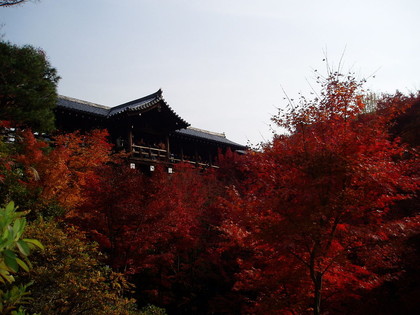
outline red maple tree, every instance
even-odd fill
[[[96,180],[90,180],[85,187],[85,201],[79,205],[69,221],[87,231],[108,255],[110,265],[115,269],[140,278],[141,287],[140,291],[152,301],[160,305],[187,303],[186,296],[184,301],[173,301],[178,293],[174,291],[173,286],[188,286],[191,281],[192,269],[203,249],[201,239],[203,224],[202,217],[211,201],[214,180],[213,172],[203,172],[190,165],[176,164],[175,174],[169,174],[159,167],[151,174],[131,169],[123,165],[107,165],[98,170]]]
[[[391,224],[388,220],[389,206],[396,201],[411,197],[418,184],[410,168],[416,158],[415,152],[407,155],[409,149],[400,143],[398,138],[390,139],[387,125],[402,108],[391,107],[371,113],[365,113],[362,93],[362,84],[351,75],[345,76],[337,72],[329,74],[324,83],[320,96],[311,101],[301,97],[299,104],[290,104],[290,109],[272,118],[277,125],[288,130],[285,134],[277,136],[259,152],[249,155],[245,167],[248,177],[243,186],[232,190],[230,196],[221,203],[232,215],[222,228],[235,244],[251,249],[253,253],[247,260],[240,260],[242,268],[237,285],[238,291],[256,287],[262,293],[256,301],[254,310],[287,313],[321,313],[321,300],[339,301],[340,297],[359,294],[379,285],[383,278],[369,262],[365,251],[378,254],[374,257],[377,264],[384,263],[382,257],[391,257],[393,248],[386,249],[383,245],[395,231],[396,226],[406,234],[414,233],[418,225],[418,218],[412,217]],[[339,307],[330,302],[330,307]]]

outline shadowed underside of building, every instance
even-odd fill
[[[223,133],[216,133],[190,127],[189,123],[176,114],[163,98],[161,89],[155,93],[114,107],[109,107],[59,95],[56,111],[56,124],[59,130],[69,132],[78,130],[85,131],[96,129],[105,129],[109,131],[111,140],[117,150],[125,150],[131,154],[130,161],[132,167],[145,166],[152,170],[158,164],[164,164],[170,172],[174,164],[181,161],[203,166],[216,167],[217,163],[216,159],[219,152],[225,153],[228,149],[241,153],[247,150],[245,146],[238,144],[227,139]]]

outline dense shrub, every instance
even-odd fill
[[[33,268],[27,276],[22,276],[20,280],[25,284],[30,278],[34,283],[31,288],[33,299],[32,303],[28,306],[28,310],[45,314],[132,314],[135,309],[134,301],[123,297],[124,292],[128,292],[131,287],[122,275],[114,272],[101,262],[102,256],[97,250],[96,245],[87,243],[82,233],[74,228],[68,228],[60,229],[55,222],[38,221],[29,225],[25,233],[27,237],[39,239],[45,245],[45,250],[32,254]]]

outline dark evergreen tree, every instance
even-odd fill
[[[11,121],[17,125],[24,127],[30,127],[36,131],[51,131],[54,127],[54,115],[53,110],[56,104],[57,98],[56,86],[59,79],[56,69],[52,68],[43,51],[30,46],[19,47],[7,42],[0,42],[0,120],[7,121]]]

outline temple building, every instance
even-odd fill
[[[125,150],[131,153],[130,162],[132,168],[145,167],[151,170],[158,164],[164,164],[170,173],[174,164],[181,161],[191,163],[205,167],[217,167],[217,156],[219,152],[225,152],[229,149],[241,153],[245,151],[246,147],[227,139],[224,133],[216,133],[190,127],[189,123],[176,114],[163,98],[162,91],[158,91],[152,94],[114,107],[109,107],[59,95],[56,111],[56,124],[59,130],[70,132],[77,130],[85,131],[105,128],[109,131],[111,140],[114,144],[116,150]]]

